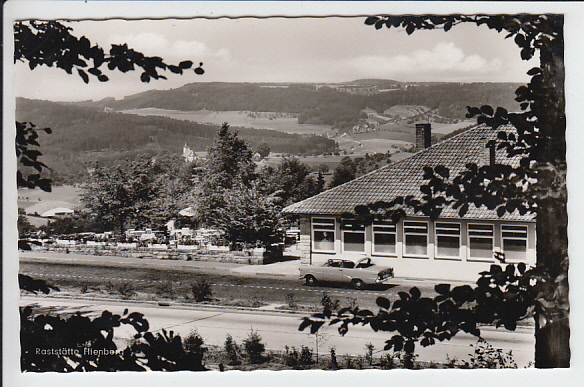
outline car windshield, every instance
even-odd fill
[[[366,268],[374,265],[373,264],[370,258],[365,258],[358,262],[357,267],[358,268]]]

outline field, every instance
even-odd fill
[[[19,188],[17,203],[19,208],[29,209],[34,206],[37,207],[42,204],[43,207],[55,204],[52,208],[64,206],[64,202],[73,207],[80,205],[81,199],[82,189],[78,187],[67,185],[52,187],[52,192],[47,192],[37,189]]]
[[[134,114],[144,116],[162,116],[179,120],[183,120],[206,124],[220,125],[226,122],[232,126],[245,127],[259,129],[271,129],[293,134],[313,134],[326,136],[326,132],[330,130],[330,126],[322,125],[298,124],[297,118],[285,113],[265,112],[231,111],[210,111],[206,110],[194,111],[181,111],[156,108],[144,108],[140,109],[124,110],[119,112],[127,114]]]

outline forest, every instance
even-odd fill
[[[153,90],[126,97],[121,100],[106,99],[98,102],[85,102],[79,103],[86,106],[110,107],[115,110],[135,109],[151,107],[174,110],[195,111],[204,109],[214,111],[255,111],[293,113],[298,115],[298,123],[330,125],[337,128],[351,127],[357,123],[362,109],[368,107],[381,114],[387,109],[396,105],[425,105],[445,118],[464,119],[467,105],[478,106],[486,104],[505,107],[511,111],[519,110],[519,106],[513,97],[513,92],[519,85],[512,83],[439,83],[399,84],[400,87],[389,91],[383,91],[388,81],[380,80],[367,80],[364,84],[371,87],[372,91],[368,94],[353,93],[337,89],[334,85],[290,84],[285,87],[267,87],[263,84],[241,83],[192,83],[176,89],[168,90]],[[346,85],[351,87],[356,81]]]
[[[145,117],[112,112],[108,113],[93,107],[23,99],[18,98],[17,103],[17,120],[33,122],[39,127],[49,127],[53,130],[51,135],[41,134],[40,142],[43,148],[43,157],[52,170],[47,172],[52,180],[57,183],[75,183],[87,174],[87,167],[92,167],[98,160],[103,166],[112,165],[128,159],[135,159],[138,154],[154,156],[166,151],[180,154],[185,143],[195,151],[206,151],[212,144],[216,136],[218,127],[162,117]],[[253,150],[257,151],[261,143],[267,144],[272,152],[292,154],[320,154],[334,151],[336,145],[334,141],[320,136],[305,136],[264,129],[234,128],[250,145]]]

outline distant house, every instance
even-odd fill
[[[452,176],[465,169],[466,163],[473,162],[482,165],[495,162],[501,164],[517,163],[517,158],[507,158],[505,151],[485,147],[488,141],[495,138],[498,131],[482,126],[478,126],[436,145],[431,145],[431,124],[418,124],[416,140],[418,153],[283,209],[284,213],[298,216],[300,220],[300,248],[303,252],[303,263],[321,264],[330,258],[346,255],[367,255],[380,264],[392,266],[397,277],[475,281],[479,272],[489,269],[490,265],[499,262],[494,258],[495,252],[503,252],[507,262],[523,262],[529,265],[536,265],[536,249],[535,216],[531,214],[521,215],[518,211],[498,217],[496,211],[472,205],[464,216],[460,217],[457,209],[450,207],[444,208],[439,219],[434,220],[413,212],[409,207],[403,207],[406,214],[397,224],[388,220],[366,223],[357,219],[354,207],[411,195],[421,199],[420,187],[423,183],[423,167],[443,165],[449,168]],[[499,130],[516,131],[511,125]]]
[[[185,143],[184,147],[183,148],[183,155],[182,155],[185,160],[185,162],[190,163],[196,160],[197,158],[194,151]]]
[[[252,157],[252,159],[254,162],[258,162],[262,161],[263,158],[262,157],[257,151]]]
[[[74,210],[69,208],[62,207],[58,207],[47,211],[40,214],[41,217],[46,218],[56,218],[63,217],[68,215],[72,215],[74,212]]]

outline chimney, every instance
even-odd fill
[[[431,146],[431,123],[416,123],[416,144],[415,151],[419,151],[423,149],[427,148]]]
[[[484,147],[481,152],[481,158],[479,162],[481,164],[478,166],[491,166],[495,165],[496,161],[496,141],[488,142],[486,138],[482,137],[480,142],[484,143]]]

